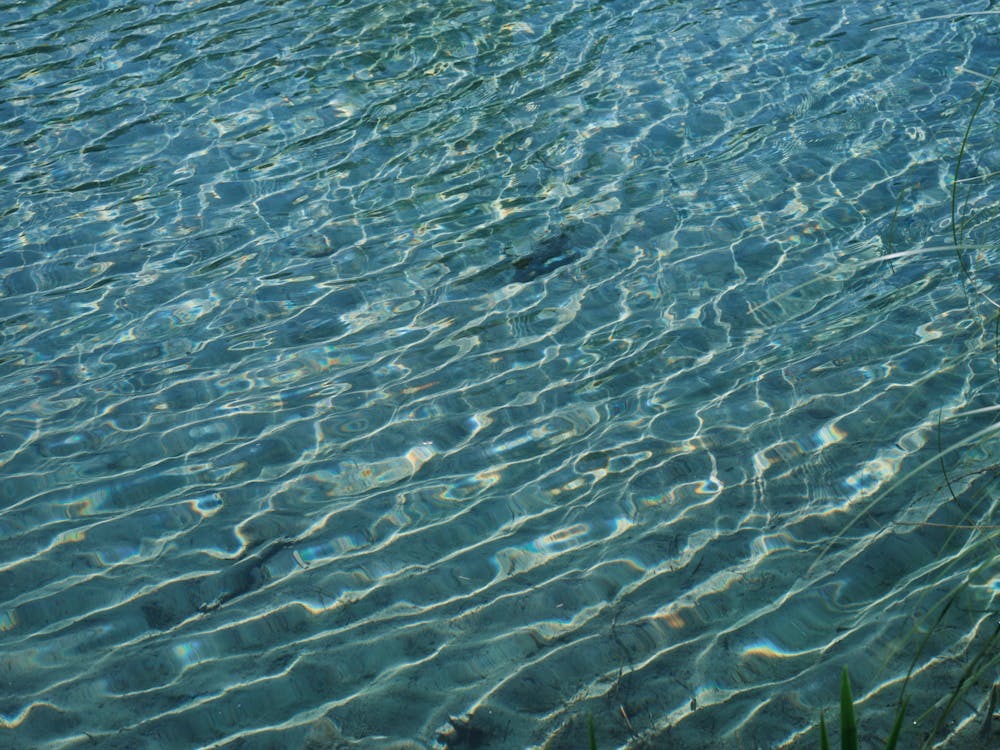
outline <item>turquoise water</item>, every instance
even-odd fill
[[[989,3],[735,2],[121,2],[2,2],[0,7],[0,539],[0,746],[14,748],[584,748],[589,714],[601,748],[815,748],[819,709],[834,711],[841,665],[850,663],[863,730],[886,727],[907,668],[913,665],[910,741],[914,747],[994,625],[998,574],[991,531],[998,452],[991,440],[999,374],[993,344],[998,153],[994,91],[984,99],[960,165],[964,276],[952,240],[951,185],[968,119],[1000,56]],[[950,747],[994,746],[979,734],[993,672],[986,670],[949,716]],[[916,661],[917,646],[949,595],[967,582]]]

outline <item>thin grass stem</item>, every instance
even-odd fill
[[[942,415],[943,407],[939,408],[937,427],[937,446],[939,459],[939,463],[949,494],[956,505],[960,505],[951,483],[943,457],[942,434]]]
[[[950,698],[924,743],[921,747],[927,747],[932,739],[937,735],[957,701],[963,696],[974,679],[982,671],[978,667],[990,646],[995,643],[1000,635],[1000,625],[999,623],[990,638],[973,660],[965,669],[958,683],[952,692]]]
[[[909,699],[905,698],[902,702],[899,709],[892,729],[886,743],[886,750],[895,750],[897,745]]]
[[[940,455],[929,458],[911,470],[890,487],[878,491],[865,505],[860,512],[847,522],[827,543],[817,558],[810,566],[807,572],[807,576],[812,576],[831,549],[847,534],[862,517],[869,515],[873,508],[896,486],[904,483],[924,470],[929,466],[939,461],[942,456],[958,450],[992,433],[1000,430],[1000,423],[994,423],[961,440],[942,451]],[[987,407],[980,411],[991,410],[995,407]]]
[[[957,189],[961,166],[973,124],[981,106],[1000,71],[1000,66],[998,66],[978,97],[975,107],[969,119],[960,147],[956,162],[951,194],[951,225],[953,238],[956,248],[956,253],[963,272],[968,273],[961,250],[961,239],[956,221]]]
[[[894,237],[895,226],[903,198],[907,189],[905,185],[901,190],[896,202],[895,207],[890,222],[886,243],[886,252],[891,254]],[[890,269],[894,271],[891,261],[889,261]]]

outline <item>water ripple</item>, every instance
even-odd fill
[[[962,620],[947,620],[948,647],[967,649],[987,619],[996,589],[989,536],[969,519],[989,519],[993,450],[985,440],[945,455],[950,487],[937,475],[936,446],[990,433],[995,388],[992,337],[976,293],[990,290],[993,149],[981,131],[968,139],[970,295],[959,284],[949,237],[950,174],[979,77],[996,65],[986,15],[896,26],[884,9],[830,4],[478,3],[65,3],[41,1],[2,6],[0,150],[0,603],[0,744],[37,748],[254,747],[581,747],[592,714],[600,747],[809,746],[820,707],[832,705],[840,664],[850,662],[868,723],[882,718],[912,660],[914,623],[963,582]],[[963,664],[927,653],[914,665],[915,705],[927,709]],[[971,727],[974,707],[955,720]]]

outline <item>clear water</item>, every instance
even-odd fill
[[[953,248],[950,185],[974,101],[1000,59],[996,14],[899,23],[971,8],[960,2],[477,2],[135,2],[6,0],[0,10],[0,598],[0,746],[14,748],[461,748],[584,747],[590,714],[600,748],[815,748],[819,709],[834,709],[841,665],[850,664],[863,730],[884,733],[902,678],[945,597],[967,582],[914,665],[911,743],[932,727],[934,702],[955,684],[993,625],[997,574],[991,524],[997,451],[990,437],[998,384],[992,325],[996,259],[996,96],[986,96],[962,158],[965,281]],[[980,741],[989,669],[949,716],[952,747]]]

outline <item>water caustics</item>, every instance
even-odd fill
[[[967,519],[987,516],[993,452],[991,436],[997,373],[982,291],[992,293],[989,184],[970,190],[965,286],[949,243],[949,179],[967,120],[957,113],[999,61],[989,14],[903,24],[941,9],[924,2],[898,9],[862,3],[426,2],[65,4],[36,0],[0,7],[5,80],[0,85],[0,466],[0,746],[43,748],[582,748],[592,715],[600,747],[808,747],[820,708],[833,705],[841,663],[861,667],[865,721],[887,714],[912,657],[913,623],[970,574],[953,640],[971,643],[996,605],[988,538]],[[934,681],[955,680],[963,666],[926,657],[913,677],[915,716],[939,697]],[[967,145],[969,175],[1000,169],[978,128]],[[971,704],[956,715],[959,732],[977,713]]]

